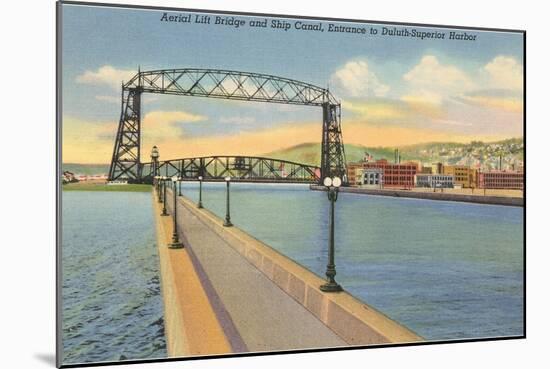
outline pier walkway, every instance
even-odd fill
[[[159,217],[162,204],[155,205],[156,219],[161,218],[165,234],[164,240],[159,237],[159,251],[162,273],[161,281],[165,306],[165,326],[169,356],[184,356],[205,354],[296,350],[366,344],[396,342],[411,342],[421,340],[417,335],[346,293],[324,294],[317,289],[323,280],[307,270],[236,227],[221,227],[222,220],[206,209],[197,209],[195,204],[183,197],[178,197],[178,233],[185,249],[167,249],[173,225],[171,216]],[[211,350],[189,350],[189,347],[200,347],[195,341],[211,340],[215,343]],[[167,190],[167,210],[172,215],[173,200],[172,191]],[[187,261],[174,261],[175,255],[183,255]],[[200,319],[206,319],[205,326],[201,328]],[[188,343],[185,345],[173,345],[176,341]],[[187,269],[185,273],[178,275],[180,269]],[[186,296],[175,298],[173,294]]]

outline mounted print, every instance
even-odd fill
[[[69,2],[58,2],[58,367],[99,364],[295,352],[525,337],[525,244],[524,31],[180,9]]]

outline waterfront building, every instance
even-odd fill
[[[62,179],[63,183],[67,183],[76,182],[77,180],[74,173],[73,173],[69,171],[64,171],[62,177]]]
[[[377,189],[382,188],[383,178],[383,171],[379,168],[369,168],[361,170],[363,171],[361,178],[360,187],[366,188]]]
[[[509,171],[480,171],[478,174],[478,183],[480,188],[493,189],[511,189],[524,190],[524,173],[516,171],[515,172]]]
[[[420,168],[420,173],[425,174],[432,174],[432,167],[430,166],[422,166],[421,170]]]
[[[415,187],[434,188],[454,188],[454,178],[452,175],[442,174],[424,174],[420,173],[415,175]]]
[[[477,170],[465,165],[442,165],[442,174],[451,175],[454,177],[454,181],[455,185],[461,186],[463,188],[475,188],[477,185]]]
[[[417,163],[390,163],[385,159],[381,159],[374,162],[362,162],[348,163],[348,179],[351,184],[356,184],[361,181],[360,175],[364,172],[365,169],[379,169],[382,174],[382,187],[409,189],[414,187],[414,177],[419,170]]]
[[[431,167],[432,167],[432,174],[442,174],[443,172],[443,164],[439,162],[437,163],[433,163]]]
[[[350,164],[355,164],[353,163],[348,163],[347,170],[348,180],[350,185],[355,186],[360,186],[361,184],[363,174],[364,170],[363,168],[358,166],[356,167],[350,167]]]

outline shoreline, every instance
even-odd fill
[[[523,197],[514,197],[496,196],[490,195],[486,196],[476,195],[458,194],[435,192],[425,192],[405,190],[383,189],[371,189],[352,187],[341,187],[339,191],[346,193],[351,193],[365,195],[384,196],[388,197],[409,198],[443,201],[447,201],[473,203],[487,205],[500,205],[507,206],[524,207],[525,202]],[[316,185],[310,185],[310,190],[321,191],[325,190],[324,186]]]
[[[105,183],[97,182],[83,183],[85,182],[79,182],[75,183],[71,183],[62,185],[62,191],[94,191],[117,192],[151,192],[152,186],[147,184],[136,184],[114,185],[109,185]]]

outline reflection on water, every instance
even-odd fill
[[[63,364],[96,361],[114,361],[128,359],[157,358],[166,357],[163,317],[163,307],[160,292],[158,259],[150,193],[114,192],[90,192],[72,191],[63,193],[62,232],[62,314]]]
[[[523,334],[523,208],[412,199],[383,197],[341,193],[336,204],[336,252],[337,280],[345,289],[426,338],[434,340],[444,339],[518,335]],[[328,202],[326,193],[311,190],[305,185],[257,185],[231,183],[231,218],[233,223],[319,275],[324,276],[327,256]],[[203,205],[221,217],[225,215],[225,188],[223,184],[203,184]],[[187,183],[182,186],[185,195],[196,201],[198,197],[198,184]]]

